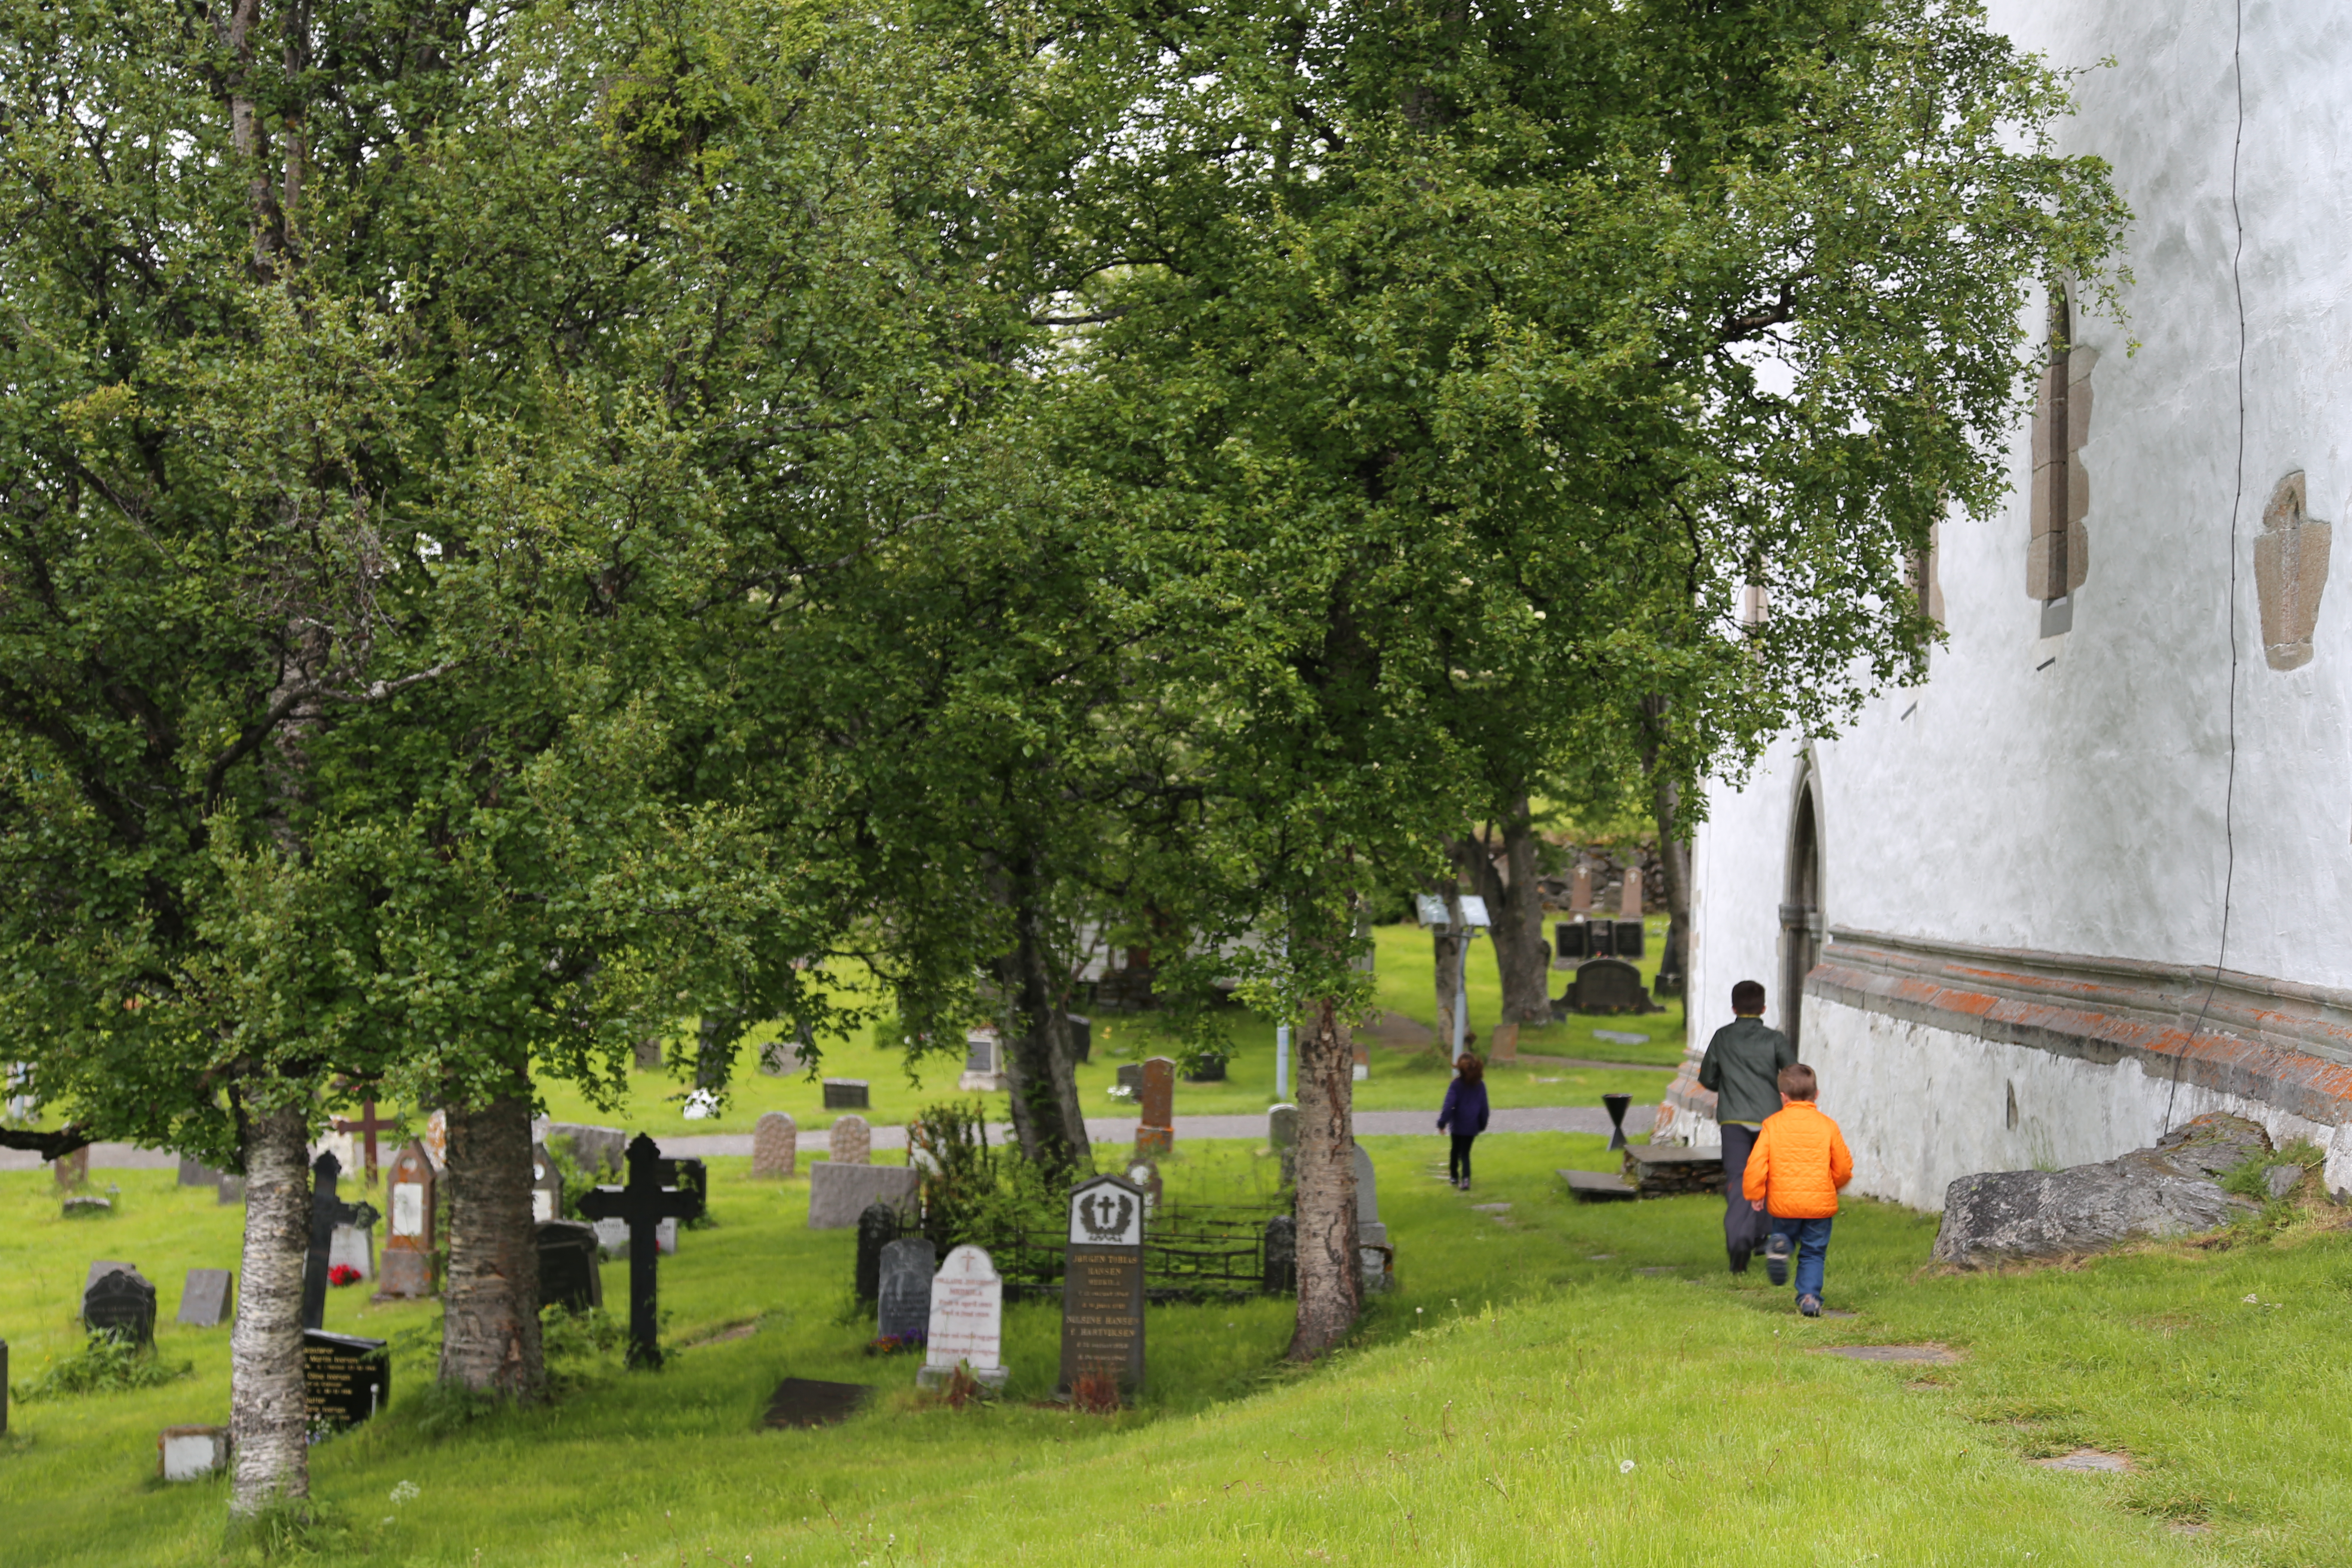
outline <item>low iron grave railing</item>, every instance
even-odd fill
[[[1147,1300],[1156,1301],[1231,1300],[1266,1294],[1265,1228],[1277,1211],[1226,1206],[1168,1206],[1147,1217],[1144,1229],[1143,1259]],[[1059,1230],[1022,1230],[993,1255],[1008,1292],[1017,1296],[1058,1298],[1063,1287],[1066,1236]]]

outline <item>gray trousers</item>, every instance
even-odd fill
[[[1730,1268],[1742,1271],[1770,1232],[1769,1216],[1753,1208],[1742,1192],[1745,1167],[1759,1133],[1756,1130],[1735,1122],[1721,1125],[1727,1205],[1724,1230]]]

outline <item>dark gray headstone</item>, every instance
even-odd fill
[[[603,1297],[597,1234],[593,1225],[559,1219],[541,1223],[536,1227],[541,1308],[557,1304],[576,1312],[603,1307]]]
[[[1079,1380],[1108,1376],[1129,1390],[1142,1385],[1145,1369],[1145,1345],[1142,1192],[1121,1177],[1100,1174],[1078,1184],[1070,1192],[1064,1286],[1063,1327],[1058,1392],[1073,1394]]]
[[[229,1319],[233,1294],[233,1274],[226,1269],[194,1268],[187,1272],[182,1300],[174,1321],[179,1324],[200,1328],[218,1327]]]
[[[368,1419],[388,1403],[390,1362],[386,1342],[305,1329],[303,1339],[306,1414],[311,1426],[343,1426]]]
[[[241,1204],[245,1201],[247,1183],[245,1176],[230,1173],[224,1173],[219,1180],[217,1190],[216,1204],[220,1205]]]
[[[184,1187],[215,1185],[220,1181],[222,1173],[212,1169],[184,1154],[179,1161],[177,1185]]]
[[[1639,920],[1622,920],[1614,922],[1613,952],[1615,956],[1627,959],[1639,959],[1644,954],[1644,923]]]
[[[1129,1091],[1139,1098],[1143,1088],[1143,1065],[1139,1063],[1129,1063],[1117,1066],[1117,1086]]]
[[[878,1298],[882,1248],[898,1238],[902,1226],[898,1207],[880,1201],[869,1205],[858,1216],[854,1281],[857,1299],[869,1302]]]
[[[1090,1061],[1091,1050],[1091,1020],[1089,1016],[1073,1014],[1065,1016],[1068,1026],[1073,1060],[1082,1063]]]
[[[620,1129],[586,1124],[551,1123],[546,1128],[545,1142],[551,1144],[559,1138],[569,1139],[572,1158],[583,1170],[617,1179],[625,1169],[628,1135]]]
[[[1296,1221],[1290,1215],[1277,1215],[1266,1221],[1262,1240],[1262,1286],[1266,1293],[1284,1294],[1296,1292],[1297,1284]]]
[[[91,1333],[106,1332],[134,1346],[152,1345],[158,1298],[154,1286],[132,1268],[118,1268],[102,1275],[87,1288],[82,1303],[82,1322]]]
[[[1571,1005],[1579,1013],[1643,1012],[1654,1006],[1636,965],[1617,957],[1592,958],[1577,966]]]
[[[823,1103],[825,1110],[865,1110],[870,1108],[869,1080],[844,1079],[824,1079],[823,1082]]]
[[[1369,1155],[1360,1144],[1355,1144],[1352,1149],[1356,1190],[1357,1215],[1359,1226],[1379,1222],[1376,1173]]]
[[[881,1248],[877,1298],[877,1337],[907,1342],[922,1340],[928,1334],[932,1281],[937,1269],[936,1249],[929,1237],[914,1237],[892,1241]]]

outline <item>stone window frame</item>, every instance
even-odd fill
[[[2093,409],[2092,374],[2096,364],[2097,351],[2073,343],[2070,286],[2053,283],[2049,295],[2047,349],[2032,421],[2027,594],[2042,605],[2041,635],[2048,637],[2071,629],[2074,595],[2087,579],[2089,551],[2087,519],[2091,503],[2088,471],[2078,454],[2088,440]]]

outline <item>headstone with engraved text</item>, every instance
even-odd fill
[[[869,1124],[864,1118],[854,1114],[841,1117],[835,1121],[828,1134],[828,1158],[833,1163],[863,1165],[870,1163],[871,1132]]]
[[[823,1082],[823,1107],[827,1110],[865,1110],[870,1107],[870,1080],[842,1079],[824,1079]]]
[[[434,1292],[433,1259],[437,1175],[421,1141],[412,1139],[391,1162],[386,1190],[389,1208],[387,1232],[375,1295],[380,1300],[415,1300],[430,1297]]]
[[[1167,1154],[1172,1147],[1172,1100],[1176,1071],[1175,1063],[1170,1058],[1156,1056],[1141,1064],[1140,1114],[1136,1139],[1136,1152],[1139,1156]]]
[[[306,1415],[312,1426],[341,1427],[369,1419],[389,1401],[390,1366],[387,1342],[306,1329],[302,1337]]]
[[[797,1146],[797,1125],[790,1114],[772,1110],[760,1117],[754,1130],[751,1152],[751,1175],[756,1179],[789,1179],[796,1173]]]
[[[157,1308],[157,1289],[132,1267],[125,1265],[110,1268],[89,1283],[82,1300],[81,1318],[84,1328],[90,1333],[106,1333],[134,1347],[152,1345]]]
[[[910,1237],[891,1241],[881,1248],[877,1286],[877,1337],[906,1343],[917,1341],[927,1332],[929,1317],[931,1283],[936,1265],[935,1245],[927,1237]]]
[[[966,1367],[976,1380],[988,1386],[1001,1388],[1008,1376],[1002,1363],[1003,1282],[988,1253],[978,1246],[963,1245],[950,1250],[932,1282],[924,1366],[918,1373],[919,1386],[935,1386],[951,1377],[959,1366]]]
[[[1131,1184],[1115,1175],[1099,1175],[1081,1184],[1070,1193],[1058,1392],[1066,1395],[1080,1376],[1109,1376],[1126,1388],[1140,1387],[1145,1373],[1144,1279],[1142,1257],[1143,1194]]]

